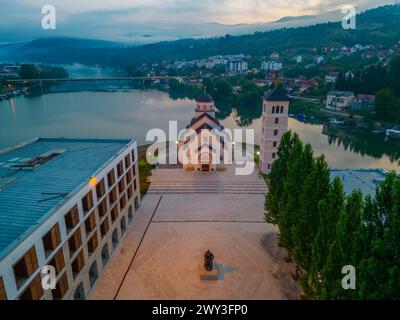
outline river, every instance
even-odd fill
[[[0,148],[12,146],[34,137],[77,137],[100,138],[135,138],[139,144],[144,144],[147,131],[153,128],[168,130],[168,120],[177,120],[180,128],[184,127],[194,115],[194,101],[187,99],[171,99],[167,93],[155,90],[142,91],[138,90],[122,90],[111,92],[92,92],[94,91],[51,93],[36,97],[26,97],[22,96],[0,102]],[[330,167],[351,168],[383,168],[400,172],[399,160],[400,156],[400,144],[395,141],[385,141],[385,137],[357,132],[337,132],[326,134],[322,125],[305,123],[292,118],[288,121],[290,129],[298,133],[305,143],[310,143],[317,154],[324,154]],[[255,128],[256,144],[260,139],[261,123],[259,110],[252,115],[233,112],[229,109],[222,114],[228,115],[221,121],[225,128]],[[249,125],[241,127],[242,122]]]

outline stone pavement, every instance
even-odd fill
[[[285,251],[277,246],[275,226],[265,223],[263,216],[264,194],[186,193],[176,190],[172,193],[158,194],[150,194],[145,197],[139,210],[128,230],[127,235],[103,272],[91,294],[90,299],[172,299],[299,299],[299,286],[290,276],[296,271],[294,265],[284,262]],[[203,254],[208,248],[214,253],[216,263],[222,271],[217,281],[200,281],[198,265],[203,262]],[[156,181],[191,181],[196,173],[173,169],[157,169],[152,178],[152,183]],[[237,183],[252,180],[258,184],[260,178],[255,174],[249,177],[235,177],[229,169],[222,178]],[[215,179],[215,174],[206,174],[197,176],[203,181]]]

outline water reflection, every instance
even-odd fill
[[[75,137],[134,138],[141,144],[146,143],[145,138],[147,131],[153,128],[159,128],[168,131],[168,120],[177,120],[179,128],[184,128],[193,116],[195,101],[184,98],[173,100],[165,93],[155,90],[144,91],[136,90],[128,90],[112,92],[81,92],[48,94],[38,97],[18,97],[13,100],[0,102],[0,149],[37,136],[57,137],[64,136]],[[304,123],[294,119],[290,119],[289,126],[293,131],[298,132],[304,142],[311,144],[317,154],[325,154],[330,167],[368,168],[383,168],[400,170],[398,162],[400,158],[400,143],[385,141],[384,136],[377,136],[364,132],[324,128],[322,124]],[[216,102],[219,112],[217,116],[226,128],[253,128],[255,132],[256,143],[260,143],[261,123],[261,108],[233,108],[221,102]]]

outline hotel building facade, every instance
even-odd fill
[[[95,284],[97,279],[123,237],[140,204],[140,192],[137,145],[134,140],[64,139],[48,139],[38,138],[15,147],[0,151],[0,300],[14,300],[85,299]],[[46,266],[53,266],[56,272],[56,287],[52,290],[43,290],[41,270]]]

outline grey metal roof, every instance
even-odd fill
[[[354,93],[349,91],[331,91],[326,95],[330,96],[334,95],[335,96],[348,96],[346,97],[354,96]]]
[[[331,179],[338,177],[340,178],[344,186],[344,190],[346,194],[350,194],[354,190],[360,189],[364,197],[368,195],[375,197],[376,189],[380,182],[384,180],[386,176],[386,171],[382,169],[330,169],[330,175]]]
[[[284,90],[283,86],[279,86],[268,92],[264,95],[263,99],[267,101],[288,101],[290,100],[285,89]]]
[[[0,259],[20,241],[52,214],[57,207],[82,186],[117,154],[129,144],[131,140],[72,139],[59,138],[55,139],[39,138],[29,143],[0,151]],[[34,158],[55,150],[62,152],[59,156],[33,169],[18,169],[11,166],[20,164]],[[57,194],[68,195],[52,199]]]

